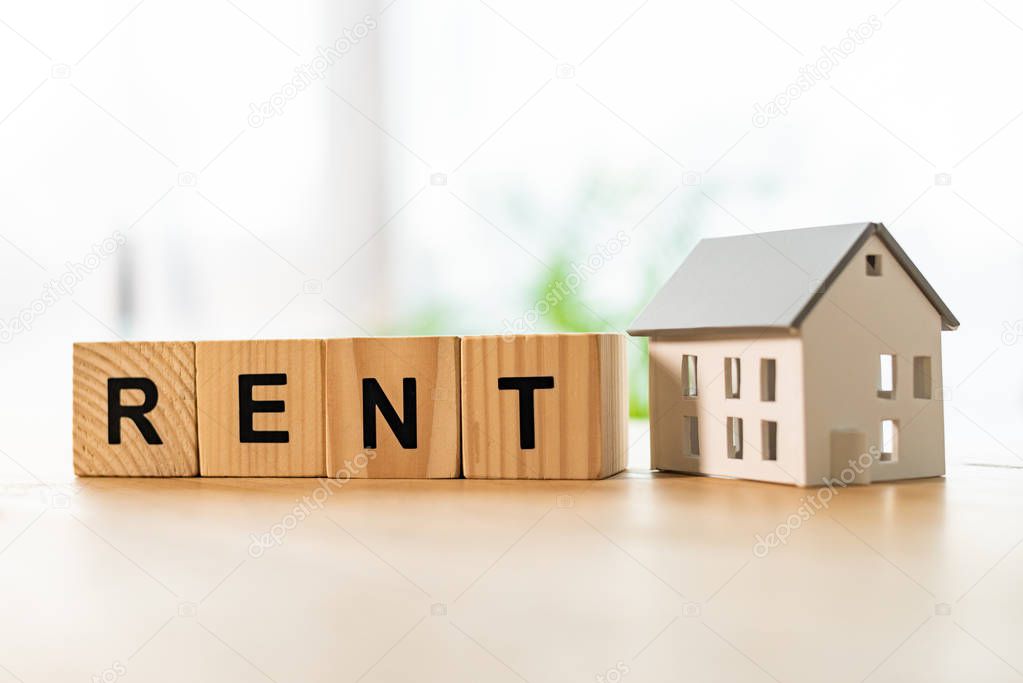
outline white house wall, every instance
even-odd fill
[[[803,419],[803,363],[800,339],[792,335],[702,340],[655,337],[650,340],[651,458],[652,467],[674,471],[753,479],[804,486],[807,482],[805,462],[805,425]],[[741,460],[727,458],[726,417],[743,418],[744,456]],[[760,358],[774,358],[776,362],[776,401],[767,403],[760,400]],[[683,419],[684,415],[696,415],[699,420],[700,457],[683,457]],[[741,388],[739,398],[725,398],[724,365],[726,357],[741,358]],[[682,397],[682,358],[685,353],[698,357],[697,397]],[[778,423],[776,462],[762,458],[761,420],[772,420]]]
[[[829,445],[831,429],[859,429],[866,435],[867,448],[880,446],[880,420],[888,418],[900,421],[897,462],[876,462],[869,468],[872,481],[944,475],[944,451],[941,356],[939,315],[877,237],[870,237],[804,321],[801,330],[806,381],[806,442],[808,449],[808,477],[811,484],[820,484],[825,476],[839,476],[840,471],[832,471]],[[932,399],[914,399],[913,384],[913,356],[931,356]],[[889,399],[877,397],[880,354],[884,353],[896,354],[895,398]],[[866,254],[882,254],[882,275],[874,278],[866,274]]]

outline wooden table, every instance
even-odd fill
[[[822,490],[634,471],[600,482],[434,481],[353,481],[325,488],[318,480],[195,479],[155,480],[93,479],[5,486],[0,497],[0,681],[409,681],[773,681],[1023,681],[1023,470],[959,466],[943,479],[837,490],[821,509]],[[772,532],[786,541],[763,551]]]

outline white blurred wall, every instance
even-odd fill
[[[962,321],[963,328],[944,337],[949,459],[1023,466],[1023,303],[1023,209],[1016,200],[1023,129],[1023,91],[1014,86],[1023,48],[1023,10],[1003,0],[835,2],[528,2],[463,0],[280,4],[247,0],[173,3],[135,0],[94,4],[0,3],[0,236],[0,315],[10,320],[95,242],[121,228],[128,244],[0,350],[8,390],[0,391],[0,448],[44,476],[70,473],[70,344],[72,339],[262,337],[418,331],[432,324],[450,332],[498,331],[528,311],[546,269],[556,255],[581,264],[622,230],[631,244],[595,272],[578,292],[595,329],[614,328],[643,303],[644,291],[666,277],[699,237],[870,219],[885,222]],[[257,129],[248,125],[249,104],[266,98],[366,14],[379,24],[318,82]],[[754,125],[754,110],[785,92],[818,59],[866,22],[876,28],[765,126]],[[0,458],[0,479],[27,477],[12,461]],[[196,187],[179,186],[179,175],[196,173]]]
[[[0,319],[30,318],[31,331],[8,331],[0,348],[5,390],[0,391],[0,450],[0,480],[30,477],[56,477],[70,474],[70,398],[71,342],[79,340],[305,337],[353,334],[378,326],[388,284],[382,273],[382,243],[363,244],[380,226],[387,206],[376,130],[358,111],[374,117],[379,109],[379,27],[363,30],[335,53],[319,53],[380,12],[373,2],[337,3],[315,2],[296,7],[266,2],[131,2],[12,4],[0,5],[0,59],[5,64],[0,91],[0,235]],[[44,294],[45,282],[65,276],[74,287],[34,313],[23,312]],[[276,96],[277,111],[261,121],[249,107]],[[304,68],[309,87],[285,91],[284,85],[299,75]],[[98,243],[103,257],[88,256]]]
[[[944,335],[949,459],[954,463],[981,462],[1023,467],[1023,206],[1017,200],[1023,142],[1023,90],[1013,86],[1023,54],[1023,10],[1011,2],[890,0],[855,3],[748,0],[732,2],[533,2],[448,0],[426,4],[398,0],[389,11],[384,68],[390,94],[382,125],[427,164],[392,143],[385,147],[395,194],[416,198],[395,222],[395,291],[409,316],[427,299],[439,297],[458,314],[464,331],[500,331],[534,302],[522,288],[542,272],[553,245],[567,241],[572,260],[580,263],[621,229],[634,237],[632,244],[589,279],[581,296],[596,314],[642,306],[636,294],[650,278],[662,282],[698,237],[867,220],[884,221],[963,323],[960,331]],[[754,112],[798,82],[802,69],[849,45],[843,40],[866,23],[871,33],[834,60],[827,76],[800,90],[783,115],[755,126]],[[422,189],[427,170],[447,173],[447,185]]]

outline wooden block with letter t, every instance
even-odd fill
[[[196,384],[200,469],[203,476],[248,477],[302,477],[323,476],[325,472],[323,388],[323,342],[319,340],[257,340],[196,342]]]
[[[73,460],[75,473],[80,476],[137,476],[182,477],[198,475],[195,397],[195,359],[193,342],[120,342],[116,343],[76,343],[73,347]]]
[[[556,334],[544,335],[463,337],[461,348],[463,469],[467,478],[544,479],[597,479],[613,475],[626,467],[628,393],[625,336],[616,334]]]
[[[326,344],[327,470],[330,477],[385,478],[452,478],[460,476],[459,419],[459,339],[455,337],[407,337],[330,339]]]

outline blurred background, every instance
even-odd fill
[[[952,465],[1022,466],[1023,348],[1023,206],[1017,201],[1023,129],[1023,90],[1013,86],[1023,54],[1023,9],[1004,0],[837,2],[520,2],[481,0],[273,3],[259,0],[0,3],[0,372],[0,482],[71,477],[71,345],[74,340],[184,339],[622,330],[702,237],[867,220],[884,221],[963,323],[960,331],[943,335],[948,454]],[[632,414],[646,416],[645,340],[631,340]]]

